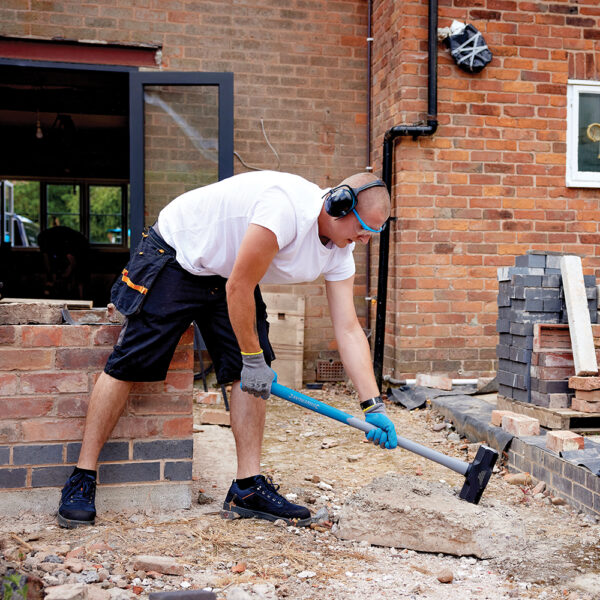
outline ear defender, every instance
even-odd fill
[[[354,210],[358,201],[358,195],[360,192],[373,187],[386,187],[385,183],[381,180],[377,179],[357,188],[353,188],[346,184],[335,187],[325,194],[325,201],[324,205],[326,213],[335,218],[341,218],[347,215]]]

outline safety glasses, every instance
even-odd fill
[[[385,222],[381,228],[377,229],[372,228],[367,225],[362,219],[358,213],[356,209],[352,209],[352,211],[358,220],[362,228],[367,232],[376,233],[380,233],[384,230],[387,223],[387,221]]]

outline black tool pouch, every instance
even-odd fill
[[[128,317],[139,313],[145,299],[157,277],[168,262],[174,259],[173,252],[169,251],[168,247],[162,248],[156,243],[151,234],[144,233],[142,239],[134,253],[114,284],[111,290],[111,302],[115,305],[119,312]]]
[[[472,24],[467,24],[460,33],[446,37],[444,41],[457,65],[462,69],[470,73],[478,73],[492,60],[493,56],[480,32]]]

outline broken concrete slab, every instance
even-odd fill
[[[515,513],[508,507],[497,508],[486,504],[485,499],[480,505],[473,505],[459,499],[452,489],[441,483],[427,481],[417,477],[391,474],[375,480],[348,498],[341,511],[334,533],[341,539],[368,542],[375,545],[409,549],[422,552],[441,553],[463,556],[475,556],[483,559],[503,556],[516,546],[524,544],[525,532]]]

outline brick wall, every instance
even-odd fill
[[[506,0],[450,0],[439,4],[439,27],[449,26],[454,19],[472,23],[482,32],[495,58],[479,75],[470,75],[457,68],[443,45],[439,44],[438,93],[439,128],[432,138],[402,138],[395,146],[394,213],[397,218],[391,237],[391,267],[384,371],[400,378],[421,371],[442,371],[457,376],[487,375],[495,370],[497,267],[514,265],[515,257],[532,248],[582,254],[585,274],[596,274],[600,265],[598,219],[600,212],[597,190],[565,188],[567,78],[597,79],[600,68],[598,49],[600,12],[596,0],[541,2]],[[383,133],[392,126],[427,118],[427,2],[423,0],[381,0],[374,3],[373,87],[375,168],[380,168]]]
[[[77,461],[90,392],[119,334],[120,324],[66,325],[36,325],[0,325],[0,493],[6,491],[61,486]],[[101,455],[98,472],[100,484],[144,483],[168,486],[172,482],[190,483],[192,474],[192,445],[193,333],[191,329],[181,338],[165,382],[134,384],[126,409]]]
[[[534,437],[528,437],[521,439],[516,437],[511,441],[508,451],[508,467],[511,472],[525,472],[530,474],[534,480],[546,482],[547,490],[553,495],[565,499],[569,505],[573,506],[589,514],[600,515],[600,478],[585,467],[578,466],[561,458],[557,453],[545,448],[544,442]]]
[[[273,0],[250,0],[246,2],[227,0],[168,0],[150,3],[132,3],[127,0],[80,2],[76,0],[35,0],[31,2],[16,0],[0,5],[0,34],[27,38],[85,40],[134,45],[152,44],[161,47],[161,69],[169,71],[229,71],[234,73],[235,149],[248,165],[275,169],[278,163],[262,135],[261,118],[270,142],[276,149],[281,160],[280,169],[302,175],[325,188],[366,167],[366,62],[367,4],[362,0],[293,0],[284,3]],[[305,378],[314,381],[315,361],[320,352],[330,349],[331,330],[323,301],[323,282],[304,288],[296,286],[294,291],[307,294]],[[166,190],[157,183],[151,191],[156,195],[147,217],[150,225],[159,208],[182,190],[172,185]],[[236,158],[236,173],[246,170]],[[364,280],[356,289],[365,297]],[[366,308],[361,300],[357,305],[363,316]],[[356,254],[364,261],[364,249],[359,249]]]

